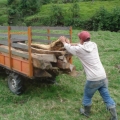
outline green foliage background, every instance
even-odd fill
[[[91,117],[87,118],[83,116],[79,113],[79,109],[82,105],[81,106],[82,101],[84,85],[86,80],[82,66],[78,58],[74,57],[73,58],[73,63],[76,67],[77,71],[81,74],[77,77],[73,77],[66,75],[61,75],[57,76],[56,81],[57,79],[57,84],[52,85],[44,84],[38,81],[26,80],[25,83],[26,89],[23,95],[18,96],[11,93],[8,87],[6,77],[8,76],[1,74],[0,77],[0,120],[89,120],[107,120],[110,118],[110,114],[106,109],[105,105],[101,97],[97,91],[93,97],[93,101]],[[115,101],[117,105],[117,111],[119,119],[120,117],[120,68],[118,68],[118,64],[120,67],[120,34],[116,32],[104,31],[90,31],[91,35],[91,40],[97,43],[101,60],[106,71],[109,82],[109,89],[111,96]],[[73,30],[72,41],[74,42],[78,42],[77,34],[80,30]]]
[[[5,0],[1,0],[0,3],[1,8],[0,9],[0,13],[1,17],[0,22],[1,25],[15,25],[34,26],[73,26],[73,28],[78,29],[96,30],[100,30],[119,31],[120,29],[120,5],[119,7],[120,1],[118,0],[98,0],[100,1],[94,0],[57,0],[59,1],[53,0]]]
[[[40,2],[40,6],[35,13],[27,11],[27,15],[20,13],[19,9],[21,9],[19,5],[14,6],[7,4],[8,0],[0,0],[0,25],[56,25],[65,25],[65,26],[73,24],[74,27],[80,29],[84,27],[88,29],[98,30],[97,32],[93,31],[90,31],[92,37],[92,41],[96,42],[98,45],[100,57],[103,64],[105,68],[109,82],[109,89],[111,96],[115,101],[117,105],[118,118],[120,118],[120,68],[117,67],[120,65],[120,35],[119,31],[117,32],[104,31],[100,31],[100,28],[104,30],[109,28],[113,30],[113,29],[107,19],[108,19],[110,15],[114,15],[112,20],[117,28],[117,26],[120,31],[119,26],[120,28],[119,22],[117,22],[119,15],[119,9],[120,1],[118,0],[100,1],[80,0],[73,4],[72,0],[68,3],[64,0],[64,4],[59,0],[52,0],[53,3],[47,0],[42,0],[42,6]],[[12,94],[8,88],[6,77],[6,75],[1,74],[0,77],[0,120],[61,120],[89,120],[85,117],[79,114],[79,109],[81,106],[84,85],[85,83],[85,77],[82,66],[77,57],[73,57],[73,63],[76,67],[78,72],[79,70],[80,76],[74,78],[67,75],[60,75],[56,78],[58,84],[52,85],[43,84],[37,81],[26,80],[26,89],[25,93],[19,96]],[[90,120],[105,120],[109,119],[110,115],[106,108],[104,103],[101,97],[98,92],[94,94],[93,101],[91,117],[88,119]],[[77,34],[80,30],[73,29],[72,42],[78,42]],[[8,16],[8,11],[11,10],[13,14],[12,16]],[[95,24],[100,20],[104,21],[99,24]],[[105,19],[101,19],[101,16],[104,16]],[[94,27],[91,25],[94,20]],[[51,4],[45,4],[49,2]],[[15,9],[11,9],[12,6]],[[25,9],[23,9],[23,13],[24,13]],[[103,25],[103,22],[107,23]],[[55,18],[56,14],[58,17]],[[30,10],[32,9],[28,7]],[[75,15],[73,11],[75,11]]]

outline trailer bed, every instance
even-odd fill
[[[23,90],[22,82],[22,78],[20,77],[24,76],[28,78],[33,79],[40,77],[49,77],[54,78],[59,74],[55,71],[58,71],[58,68],[67,69],[73,69],[73,66],[71,65],[72,61],[72,57],[67,54],[65,60],[64,58],[64,51],[54,51],[56,50],[51,51],[43,50],[44,53],[49,53],[49,56],[47,57],[42,54],[37,56],[38,53],[41,52],[41,49],[35,49],[32,47],[32,42],[38,42],[42,43],[49,44],[53,42],[52,40],[56,40],[62,35],[66,36],[71,42],[72,38],[72,27],[34,27],[16,26],[0,26],[0,66],[8,71],[9,71],[8,76],[8,85],[11,91],[16,94],[21,94]],[[59,58],[59,60],[55,59],[54,58],[54,54],[57,54],[57,58]],[[19,52],[20,49],[25,50],[25,52]],[[52,69],[44,69],[44,67],[46,68],[50,67]],[[64,31],[68,31],[67,35]],[[62,30],[62,33],[58,32]],[[41,33],[38,32],[41,30]],[[46,31],[46,33],[44,32],[42,31]],[[59,66],[57,67],[55,65]],[[43,66],[42,68],[40,67]]]

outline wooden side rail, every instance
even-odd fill
[[[14,26],[12,27],[8,26],[7,32],[5,31],[6,32],[1,32],[2,36],[4,35],[6,37],[7,34],[7,38],[3,40],[4,39],[0,40],[0,45],[4,45],[7,47],[1,46],[0,49],[0,65],[1,65],[9,69],[14,71],[14,70],[25,75],[26,75],[31,78],[34,77],[33,74],[32,58],[31,55],[31,28],[29,27],[18,27]],[[12,49],[12,47],[19,48],[21,48],[28,51],[28,54],[24,53],[21,53]],[[21,40],[28,41],[28,45],[25,45],[19,44],[16,42],[21,42]],[[24,60],[25,59],[20,59],[22,58],[21,57],[26,59]],[[24,30],[21,32],[19,31]],[[7,39],[9,40],[6,40]]]
[[[32,41],[39,42],[43,43],[41,42],[47,43],[47,44],[52,42],[53,40],[57,40],[59,37],[64,35],[65,36],[70,39],[71,42],[72,40],[72,27],[34,27],[33,25],[32,30]]]
[[[28,46],[29,60],[29,77],[32,77],[33,75],[33,66],[32,61],[31,50],[31,46],[32,36],[32,32],[31,27],[28,27]]]
[[[34,77],[33,70],[33,66],[31,52],[31,45],[32,41],[49,44],[50,43],[54,40],[57,40],[59,37],[64,35],[65,36],[70,39],[71,42],[72,40],[72,27],[33,27],[15,26],[0,26],[0,61],[0,65],[5,67],[11,70],[16,71],[25,75],[29,77],[30,78]],[[16,50],[12,49],[14,48],[22,49],[26,51],[28,53],[22,52],[21,53]],[[28,43],[26,44],[20,44],[17,42],[21,42],[23,41]],[[70,58],[70,63],[72,63],[72,58]],[[21,59],[21,57],[23,58],[25,59]],[[7,47],[4,47],[5,46]]]

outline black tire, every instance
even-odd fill
[[[17,95],[19,95],[23,93],[24,89],[24,88],[21,76],[17,74],[13,73],[11,73],[8,77],[8,86],[11,92]]]
[[[4,68],[0,66],[0,74],[5,74],[5,69]]]

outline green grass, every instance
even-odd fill
[[[5,6],[7,2],[7,0],[0,0],[0,6]]]
[[[93,1],[83,2],[78,2],[80,8],[78,12],[80,14],[80,18],[83,20],[86,20],[93,16],[96,12],[97,11],[102,7],[104,7],[106,10],[111,11],[115,8],[118,7],[119,7],[120,1],[118,0],[112,0],[108,1],[97,1],[91,2]],[[44,16],[45,16],[45,17],[50,15],[51,13],[51,6],[54,4],[49,4],[45,5],[42,5],[42,7],[40,7],[40,11],[34,15],[24,18],[27,20],[35,19],[35,18],[37,19],[38,17],[38,19]],[[55,4],[58,5],[63,9],[64,16],[68,15],[66,14],[70,14],[69,11],[69,10],[72,6],[72,4],[70,3],[66,4]]]
[[[118,0],[102,1],[98,1],[94,0],[94,2],[91,1],[93,0],[86,2],[78,2],[80,8],[78,12],[79,12],[80,16],[80,17],[82,20],[86,20],[93,16],[96,12],[96,11],[100,9],[100,7],[103,7],[109,11],[113,10],[113,8],[119,7],[120,3],[120,1]],[[42,5],[42,8],[41,6],[39,12],[31,16],[25,17],[25,21],[29,21],[34,20],[34,22],[38,20],[38,19],[45,18],[49,18],[49,17],[51,13],[51,6],[54,4],[49,4],[45,5]],[[7,25],[8,23],[7,24],[8,18],[8,14],[7,12],[8,8],[7,4],[7,0],[0,0],[0,25]],[[67,16],[65,15],[70,14],[69,11],[69,10],[72,6],[72,4],[70,3],[66,4],[56,4],[59,5],[63,10],[64,16]]]
[[[76,69],[80,72],[80,76],[76,78],[66,75],[59,75],[57,78],[58,85],[52,85],[40,84],[39,82],[31,81],[28,80],[26,83],[27,87],[25,93],[19,96],[12,94],[8,88],[6,78],[5,76],[1,75],[0,82],[0,120],[87,120],[89,119],[79,114],[79,108],[81,107],[81,103],[83,94],[83,89],[85,82],[85,77],[82,66],[78,59],[79,58],[73,57],[73,63],[76,67]],[[105,68],[109,81],[109,90],[111,95],[117,104],[117,110],[119,118],[120,118],[120,69],[114,67],[120,64],[120,33],[105,31],[97,31],[99,32],[90,31],[92,37],[91,40],[96,42],[98,45],[100,57],[103,64]],[[98,92],[96,92],[93,98],[92,112],[90,117],[89,120],[108,120],[110,115],[108,111],[106,109],[104,102],[103,102],[101,97]],[[78,42],[77,34],[80,30],[73,30],[73,42]]]

